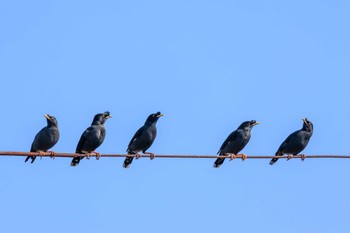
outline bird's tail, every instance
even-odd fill
[[[33,163],[35,161],[36,157],[37,156],[27,156],[27,158],[25,160],[26,163],[29,159],[33,160],[30,162]]]
[[[269,164],[272,165],[276,163],[278,159],[279,158],[272,158]],[[280,156],[284,154],[282,154],[278,151],[279,152],[276,152],[275,156]]]
[[[132,162],[134,157],[126,157],[124,161],[123,166],[124,168],[128,168],[130,166]],[[135,154],[133,153],[128,153],[131,154]]]
[[[217,158],[217,159],[214,163],[213,167],[215,168],[219,168],[224,162],[225,158]]]
[[[79,163],[82,157],[74,157],[72,160],[71,164],[69,165],[71,166],[75,166],[79,165]]]

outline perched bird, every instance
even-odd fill
[[[75,154],[76,153],[82,154],[86,154],[86,157],[89,158],[91,153],[92,153],[96,154],[96,158],[98,159],[100,154],[99,153],[94,151],[103,143],[106,134],[106,130],[104,124],[108,118],[111,118],[110,112],[106,111],[106,112],[98,114],[96,114],[92,122],[91,126],[86,129],[83,133],[78,143]],[[77,166],[82,158],[84,158],[84,156],[79,156],[81,157],[74,157],[70,165],[73,166]]]
[[[218,152],[219,155],[230,155],[230,160],[234,159],[237,154],[246,146],[250,139],[251,135],[251,129],[256,125],[260,123],[255,121],[256,120],[252,120],[250,121],[246,121],[241,124],[237,129],[231,133],[223,143],[219,151]],[[213,167],[215,168],[219,168],[223,163],[225,159],[226,158],[218,158],[215,162]],[[242,154],[242,158],[245,159],[246,155]]]
[[[292,156],[290,155],[296,155],[300,153],[301,151],[305,149],[313,133],[313,124],[306,118],[302,118],[303,122],[303,126],[302,129],[296,131],[289,135],[285,140],[280,146],[275,154],[275,156],[281,156],[284,154],[288,154],[288,156],[289,160]],[[276,162],[277,162],[278,158],[273,158],[270,162],[269,164],[272,165]]]
[[[141,150],[143,154],[149,154],[151,159],[152,159],[156,156],[152,153],[148,152],[145,151],[150,148],[154,141],[157,133],[156,124],[159,118],[160,117],[164,115],[159,112],[150,115],[149,116],[144,124],[135,134],[131,140],[128,146],[127,151],[128,154],[136,154],[136,158],[140,158],[142,156],[138,154]],[[126,157],[125,162],[124,160],[123,166],[124,168],[128,168],[132,162],[133,158],[134,157]]]
[[[60,134],[59,133],[58,127],[58,123],[55,117],[48,114],[43,115],[47,120],[47,124],[48,125],[43,128],[37,133],[31,146],[31,148],[30,152],[39,152],[39,157],[44,152],[46,152],[51,148],[58,142]],[[26,163],[29,159],[31,159],[31,163],[35,162],[36,156],[28,156],[25,160]],[[51,152],[52,156],[54,156],[54,152]]]

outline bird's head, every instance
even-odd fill
[[[254,120],[250,120],[252,121],[246,121],[241,124],[238,128],[238,129],[249,130],[256,125],[260,124],[261,123]]]
[[[158,113],[154,113],[150,115],[149,115],[146,121],[146,124],[151,124],[157,122],[157,121],[161,116],[165,116],[162,114],[160,113],[162,112],[156,112]]]
[[[47,124],[48,126],[52,126],[52,125],[57,127],[58,125],[58,123],[55,117],[48,114],[44,114],[44,116],[47,120]]]
[[[303,122],[303,130],[307,131],[308,132],[313,133],[313,123],[306,118],[302,118]]]
[[[91,124],[104,124],[108,118],[109,118],[113,117],[111,116],[109,111],[107,111],[103,113],[96,114],[93,120],[93,123]]]

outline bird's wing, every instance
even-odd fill
[[[42,143],[41,141],[45,132],[47,129],[47,127],[45,127],[41,129],[36,135],[32,143],[31,148],[31,152],[36,152],[39,147],[40,147]]]
[[[289,135],[282,143],[275,154],[276,155],[283,155],[284,151],[284,150],[288,145],[291,140],[295,137],[297,136],[297,134],[301,131],[297,130],[299,131],[296,131]]]
[[[218,154],[219,154],[223,151],[226,146],[236,140],[239,134],[238,130],[236,130],[232,132],[223,143],[218,152]]]
[[[129,143],[127,151],[129,151],[130,148],[133,142],[136,141],[137,138],[141,136],[144,131],[144,127],[142,126],[135,134]]]
[[[81,153],[82,149],[84,146],[87,140],[87,139],[91,133],[93,129],[91,126],[85,130],[81,136],[81,137],[79,141],[76,149],[76,153]]]
[[[37,133],[33,141],[31,146],[31,150],[29,151],[34,152],[37,150],[34,148],[38,147],[36,146],[38,138],[38,134]]]

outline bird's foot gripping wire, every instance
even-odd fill
[[[292,159],[293,157],[293,155],[292,154],[288,154],[287,157],[287,161]]]
[[[56,154],[54,151],[47,151],[51,154],[49,155],[51,159],[52,158],[54,161]]]
[[[236,155],[231,153],[227,153],[226,155],[230,157],[230,161],[233,161],[231,160],[236,159]]]
[[[101,156],[102,155],[98,152],[93,151],[94,155],[95,153],[96,159],[97,160],[99,160]]]
[[[89,160],[91,156],[91,153],[87,151],[81,151],[81,154],[84,154],[86,159]]]
[[[40,158],[41,160],[43,156],[44,156],[45,152],[41,151],[38,151],[38,155]]]
[[[305,154],[300,154],[301,160],[302,161],[304,161],[306,157]]]
[[[245,159],[247,159],[247,155],[243,154],[238,154],[241,158],[243,162]]]
[[[150,155],[150,159],[153,160],[155,158],[155,154],[151,152],[144,152],[144,154],[146,154]]]
[[[135,156],[136,159],[138,159],[142,157],[140,154],[136,153]]]

